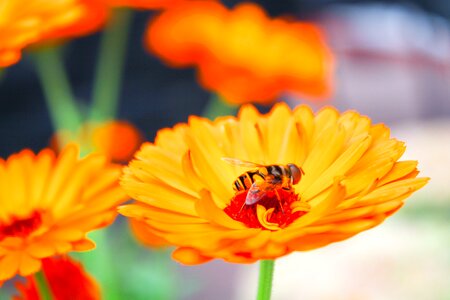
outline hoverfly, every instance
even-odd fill
[[[244,167],[254,168],[242,174],[233,182],[233,189],[237,192],[248,191],[244,205],[251,205],[258,202],[270,191],[274,191],[280,204],[282,211],[281,199],[277,191],[277,189],[281,188],[285,190],[291,190],[293,184],[295,184],[299,182],[304,172],[301,168],[294,164],[280,165],[276,164],[270,165],[264,165],[232,158],[224,157],[221,159],[232,165]]]

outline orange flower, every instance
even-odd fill
[[[115,162],[120,163],[124,163],[128,162],[139,147],[143,140],[142,135],[137,128],[130,123],[125,121],[110,121],[103,123],[85,123],[78,132],[74,134],[68,131],[60,131],[53,136],[50,143],[52,148],[56,150],[60,148],[58,145],[61,141],[65,144],[75,142],[88,152],[98,152]]]
[[[101,299],[100,289],[95,279],[85,272],[81,264],[66,256],[64,257],[55,257],[44,259],[42,261],[42,268],[52,293],[53,299],[58,300],[75,299],[92,300]],[[13,297],[13,300],[40,300],[39,293],[34,277],[31,276],[27,278],[27,283],[18,282],[16,285],[21,295]]]
[[[32,44],[59,39],[84,35],[96,30],[105,22],[107,16],[108,8],[102,0],[65,0],[55,1],[33,0],[27,1],[25,6],[24,1],[16,0],[4,0],[0,6],[0,67],[6,67],[15,63],[20,59],[22,49]]]
[[[87,232],[106,226],[112,222],[116,215],[116,206],[127,199],[117,181],[121,171],[120,167],[107,163],[106,158],[100,155],[91,155],[79,161],[77,147],[69,144],[57,158],[51,150],[46,149],[35,155],[29,149],[9,157],[6,161],[0,159],[0,281],[9,279],[16,275],[27,276],[37,272],[41,267],[41,259],[73,251],[84,251],[94,248],[94,243],[86,237]]]
[[[370,119],[353,111],[341,114],[333,108],[328,107],[315,114],[305,105],[292,110],[286,104],[278,104],[266,115],[260,115],[253,106],[244,106],[237,117],[221,117],[212,122],[201,117],[191,117],[188,124],[180,124],[172,128],[159,131],[154,144],[145,143],[125,170],[121,183],[130,196],[138,202],[118,208],[121,214],[146,223],[149,232],[161,237],[177,248],[172,257],[185,264],[199,264],[214,258],[221,258],[230,262],[249,263],[262,259],[273,259],[297,251],[310,250],[343,240],[377,225],[400,208],[407,197],[426,184],[429,178],[417,178],[416,161],[398,161],[405,149],[404,143],[390,137],[389,129],[382,124],[372,125]],[[243,161],[240,166],[234,166],[224,161],[224,157],[259,163],[264,166],[294,164],[305,172],[297,184],[300,171],[291,166],[287,172],[277,167],[260,167]]]
[[[194,1],[183,5],[179,5],[164,12],[151,23],[147,30],[146,41],[149,48],[172,66],[179,67],[193,65],[198,68],[200,82],[206,88],[214,91],[230,102],[239,103],[254,101],[267,103],[286,91],[313,97],[328,97],[330,93],[332,62],[331,54],[325,43],[320,30],[314,25],[309,23],[291,22],[279,18],[271,20],[258,5],[248,3],[236,6],[233,10],[229,10],[218,2]]]

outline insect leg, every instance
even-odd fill
[[[244,201],[239,211],[239,215],[240,214],[243,208],[246,204],[246,201]]]
[[[275,188],[274,191],[278,200],[282,213],[284,214],[284,210],[281,202],[281,197],[279,195],[277,190]]]

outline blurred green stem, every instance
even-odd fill
[[[123,68],[129,30],[132,18],[132,11],[124,9],[115,10],[110,22],[104,31],[101,41],[93,91],[93,98],[91,108],[89,114],[89,120],[101,122],[115,118],[117,112],[120,84]],[[111,226],[106,230],[100,230],[92,233],[92,239],[97,243],[97,250],[86,254],[82,258],[87,268],[93,272],[103,288],[104,298],[110,300],[120,299],[120,290],[117,271],[114,260],[109,249],[108,233],[114,234]]]
[[[40,272],[35,273],[34,278],[37,286],[38,292],[39,295],[41,300],[51,300],[53,299],[51,291],[47,280],[45,274],[43,270],[38,271]]]
[[[57,131],[64,129],[74,132],[77,130],[82,121],[81,115],[78,108],[72,93],[68,78],[64,68],[63,62],[61,58],[60,48],[52,47],[48,47],[37,50],[33,53],[36,69],[44,91],[45,97],[52,121],[54,126]]]
[[[261,260],[260,263],[259,280],[258,287],[257,300],[270,300],[271,296],[274,267],[275,260]]]
[[[102,288],[103,299],[111,300],[120,300],[120,289],[116,264],[121,262],[115,260],[112,256],[110,246],[108,240],[108,232],[111,236],[115,234],[113,226],[109,226],[107,229],[94,231],[90,234],[90,238],[96,243],[96,249],[78,256],[85,266],[87,270],[89,270],[99,282]]]
[[[229,104],[217,94],[213,94],[206,107],[203,113],[203,116],[212,120],[214,120],[216,117],[223,116],[231,115],[232,116],[236,115],[238,109],[238,105],[230,104]]]
[[[116,9],[112,17],[110,22],[104,31],[101,42],[100,47],[93,92],[93,100],[90,112],[89,120],[96,121],[106,121],[114,118],[117,111],[120,87],[120,83],[122,75],[123,69],[129,30],[132,18],[132,11],[124,9]]]

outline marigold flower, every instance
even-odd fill
[[[107,163],[107,159],[100,155],[91,155],[79,160],[77,147],[69,144],[58,157],[49,149],[43,150],[36,155],[28,149],[9,157],[6,161],[0,159],[0,281],[9,279],[16,275],[27,276],[37,272],[41,267],[41,259],[66,253],[70,251],[85,251],[95,247],[94,243],[86,237],[87,232],[106,226],[112,222],[116,215],[116,206],[126,200],[126,196],[120,187],[117,180],[121,172],[120,167]]]
[[[97,29],[105,22],[108,12],[108,6],[101,0],[67,0],[53,1],[35,0],[27,1],[25,6],[23,1],[17,0],[3,0],[0,6],[0,67],[6,67],[15,63],[20,59],[22,49],[32,44],[64,38],[79,36],[87,34]]]
[[[100,290],[99,286],[93,277],[86,273],[82,265],[66,256],[62,257],[57,257],[47,258],[42,260],[42,268],[50,289],[52,293],[53,299],[58,300],[74,299],[93,300],[101,299]],[[13,300],[40,300],[39,293],[34,277],[30,276],[25,283],[19,282],[16,285],[20,295],[13,297]]]
[[[273,259],[295,251],[310,250],[343,240],[377,225],[400,208],[407,197],[426,184],[429,178],[417,178],[416,161],[398,161],[405,150],[404,143],[390,137],[389,129],[383,124],[372,125],[369,118],[352,111],[340,114],[336,109],[328,107],[315,114],[305,105],[292,110],[286,104],[278,104],[266,115],[262,115],[252,106],[244,106],[237,117],[221,117],[212,122],[201,117],[191,117],[188,124],[180,124],[171,129],[164,129],[159,132],[154,143],[145,143],[125,170],[121,184],[136,203],[119,207],[120,214],[146,223],[148,230],[178,247],[172,257],[185,264],[199,264],[214,258],[221,258],[229,262],[248,263],[263,259]],[[247,173],[253,168],[230,165],[222,159],[226,157],[258,163],[265,166],[295,164],[305,172],[297,184],[287,180],[283,186],[273,178],[286,179],[278,168],[253,167],[260,172]],[[234,181],[246,173],[238,185],[250,187],[254,181],[258,190],[233,191]],[[263,196],[254,203],[246,203],[248,193],[259,193]],[[262,176],[273,181],[268,185]]]
[[[128,162],[139,147],[143,140],[143,137],[139,130],[132,124],[126,121],[110,121],[102,123],[86,123],[75,133],[66,130],[58,132],[53,136],[50,142],[52,149],[58,150],[61,143],[75,143],[82,146],[87,152],[98,152],[112,160],[113,162],[122,163]]]
[[[249,3],[237,5],[233,10],[229,10],[218,2],[194,1],[184,5],[180,5],[165,11],[149,25],[146,35],[146,42],[151,51],[174,67],[194,66],[198,68],[199,80],[204,87],[216,92],[229,102],[238,103],[254,101],[266,103],[272,101],[281,93],[287,91],[313,97],[328,97],[331,90],[332,57],[319,28],[310,23],[292,22],[278,18],[270,19],[258,5]]]

